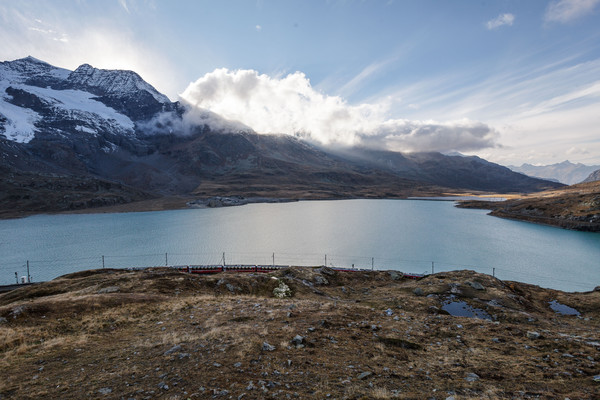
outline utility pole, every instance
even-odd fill
[[[434,263],[432,260],[432,274],[434,274]]]
[[[226,264],[225,259],[225,252],[223,252],[222,257],[222,262],[224,268]]]
[[[102,257],[102,269],[105,269],[105,258],[103,254]]]
[[[18,275],[18,274],[19,273],[15,272],[16,283],[19,284]]]
[[[168,266],[168,253],[165,253],[165,266]]]
[[[273,251],[272,258],[272,265],[275,266],[275,254]]]
[[[325,253],[325,259],[324,257],[325,261],[325,264],[323,265],[327,266],[327,256]]]
[[[493,269],[493,277],[495,277],[495,266]]]
[[[372,270],[374,270],[374,258],[372,257],[371,261],[372,261],[371,265],[372,263]]]
[[[29,260],[27,260],[27,282],[30,283],[31,281],[29,266]]]

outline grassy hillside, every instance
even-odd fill
[[[152,269],[143,271],[103,270],[77,273],[0,295],[0,398],[38,399],[43,398],[169,399],[232,398],[373,399],[404,398],[466,399],[527,398],[595,398],[599,391],[600,329],[600,291],[585,293],[566,293],[515,282],[507,282],[469,271],[435,274],[419,281],[410,280],[395,272],[341,272],[328,269],[290,268],[267,274],[224,273],[208,276],[191,275],[168,269]],[[457,299],[478,310],[486,319],[451,316],[443,309],[445,303]],[[576,308],[582,316],[562,315],[549,308],[550,300]],[[273,291],[284,284],[291,289],[291,298],[276,298]]]

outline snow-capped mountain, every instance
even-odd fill
[[[86,63],[74,71],[58,68],[32,57],[22,59],[0,63],[0,134],[11,140],[21,143],[29,143],[36,135],[55,136],[79,134],[96,135],[107,134],[111,136],[131,136],[135,134],[136,124],[149,120],[159,112],[175,110],[177,106],[132,71],[104,70],[94,68]]]
[[[170,100],[132,71],[104,70],[85,64],[72,71],[56,67],[31,57],[0,63],[0,213],[7,203],[18,208],[48,210],[94,206],[168,194],[284,196],[337,197],[396,197],[438,190],[442,187],[500,191],[535,191],[559,185],[517,174],[504,167],[475,158],[428,153],[408,155],[392,152],[361,149],[333,153],[331,149],[319,148],[292,136],[261,135],[234,121],[228,121],[207,110],[199,110]],[[112,193],[97,194],[95,190],[107,190]]]

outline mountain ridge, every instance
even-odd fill
[[[568,159],[562,162],[549,165],[539,166],[525,163],[520,166],[508,166],[511,170],[525,174],[529,176],[545,179],[552,180],[566,184],[575,184],[583,182],[588,175],[598,169],[600,169],[600,165],[594,165],[590,166],[580,163],[571,163]]]
[[[446,156],[439,153],[401,153],[363,148],[331,149],[288,135],[271,135],[259,134],[234,121],[229,121],[207,110],[200,110],[179,102],[172,102],[133,71],[103,70],[84,64],[73,71],[55,67],[32,57],[0,63],[0,166],[7,170],[32,174],[54,173],[63,176],[77,176],[116,182],[136,190],[156,196],[187,195],[203,196],[222,195],[253,195],[279,197],[283,193],[299,198],[401,197],[423,193],[442,193],[450,191],[488,191],[529,192],[562,186],[554,183],[527,177],[476,157]]]

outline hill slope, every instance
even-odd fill
[[[542,192],[500,202],[465,201],[460,203],[459,207],[489,209],[493,211],[489,215],[556,226],[569,229],[584,231],[600,232],[600,180],[595,182],[583,183],[556,190]]]
[[[85,271],[0,295],[0,328],[5,334],[0,337],[0,397],[28,399],[41,398],[79,399],[84,398],[233,398],[372,399],[433,397],[444,399],[451,396],[462,399],[501,398],[563,398],[592,399],[598,394],[598,364],[600,292],[567,293],[514,282],[506,282],[470,271],[439,273],[418,281],[403,279],[401,272],[367,271],[341,272],[325,268],[291,268],[264,275],[227,273],[210,276],[196,276],[166,269],[138,271],[114,270]],[[477,311],[479,318],[452,316],[444,309],[451,305]],[[575,307],[581,318],[552,311],[550,304]],[[291,289],[292,298],[274,299],[274,289],[283,283]]]

